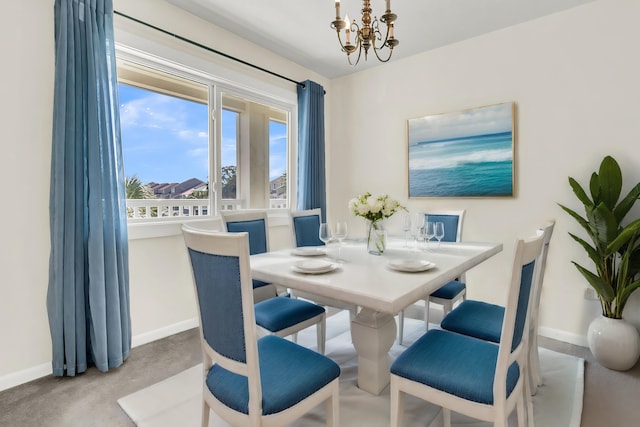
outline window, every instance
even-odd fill
[[[188,75],[163,66],[162,70],[121,59],[118,64],[121,129],[127,193],[127,207],[130,222],[157,221],[178,217],[201,216],[223,210],[269,208],[287,208],[288,193],[287,176],[288,154],[289,111],[254,100],[226,88],[223,92],[214,81]],[[221,90],[219,96],[213,96],[217,90]]]

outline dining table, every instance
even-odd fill
[[[338,259],[338,244],[330,244],[324,247],[289,248],[251,255],[250,259],[252,278],[276,284],[293,290],[358,306],[358,313],[351,321],[350,329],[352,339],[358,358],[358,387],[376,396],[389,384],[391,359],[389,351],[396,338],[397,328],[394,316],[405,308],[422,299],[440,287],[503,250],[502,244],[481,242],[429,243],[428,247],[417,247],[401,239],[388,239],[387,247],[381,255],[368,254],[366,240],[347,240],[340,243]]]

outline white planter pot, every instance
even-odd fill
[[[627,322],[623,319],[614,319],[603,316],[600,316],[592,321],[588,329],[588,341],[589,347],[598,362],[605,367],[613,370],[624,371],[633,367],[636,363],[640,355],[640,335],[635,327]]]

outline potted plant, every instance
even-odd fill
[[[640,270],[640,219],[636,219],[623,225],[625,217],[640,196],[640,183],[636,184],[624,198],[620,199],[622,188],[622,172],[616,160],[610,156],[606,156],[602,161],[598,172],[592,172],[589,184],[589,195],[575,179],[569,177],[569,183],[573,191],[584,207],[585,213],[584,217],[564,205],[559,206],[577,221],[587,233],[589,239],[585,240],[569,232],[570,236],[583,247],[594,265],[595,272],[573,261],[573,263],[597,293],[602,309],[602,316],[596,319],[590,324],[588,334],[589,347],[596,358],[602,365],[611,369],[626,370],[634,366],[640,355],[640,336],[636,328],[623,320],[623,312],[629,297],[640,285],[638,274]]]

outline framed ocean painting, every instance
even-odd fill
[[[453,113],[435,114],[408,120],[408,177],[409,197],[511,197],[514,193],[514,123],[515,103],[510,102],[481,107]]]

